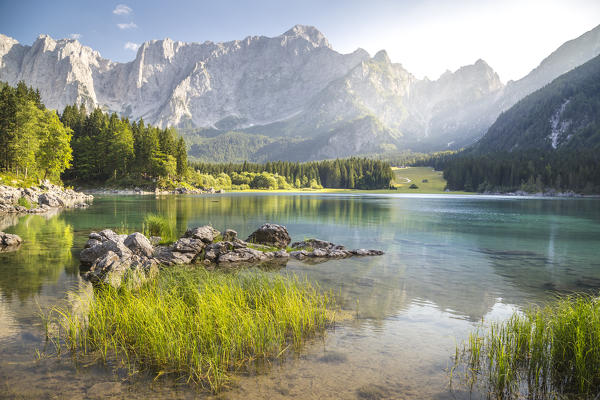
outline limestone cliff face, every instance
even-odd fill
[[[39,89],[47,106],[61,110],[68,104],[84,102],[89,107],[99,106],[105,109],[164,126],[190,122],[195,126],[203,127],[227,124],[239,127],[268,123],[287,118],[302,109],[308,99],[369,56],[363,49],[347,55],[336,53],[321,33],[313,27],[296,26],[284,34],[274,38],[257,36],[225,43],[191,43],[175,42],[169,39],[146,42],[139,48],[135,60],[129,63],[114,63],[101,57],[98,53],[74,40],[55,40],[42,34],[32,46],[23,46],[10,37],[0,36],[0,79],[15,85],[20,79]]]
[[[0,80],[13,85],[22,80],[39,90],[46,105],[61,110],[68,104],[84,102],[88,108],[96,107],[162,126],[180,126],[215,129],[224,133],[233,130],[246,135],[259,135],[269,145],[257,151],[257,160],[292,157],[287,155],[291,149],[301,149],[291,158],[314,159],[407,149],[426,151],[458,148],[471,144],[483,135],[501,113],[525,96],[600,53],[600,27],[564,44],[522,80],[503,85],[491,67],[482,60],[443,75],[437,80],[417,79],[400,64],[392,63],[384,50],[372,57],[361,48],[350,54],[341,54],[333,50],[326,38],[314,27],[298,25],[276,37],[255,36],[224,43],[184,43],[168,39],[145,42],[139,48],[135,59],[128,63],[118,63],[102,58],[99,53],[73,40],[56,40],[42,34],[31,46],[22,45],[13,39],[0,34]]]

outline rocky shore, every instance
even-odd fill
[[[209,225],[190,229],[183,236],[171,245],[158,245],[160,238],[156,237],[149,238],[138,232],[127,235],[120,235],[108,229],[90,233],[89,239],[80,254],[80,261],[83,267],[90,267],[83,277],[94,283],[103,283],[118,287],[126,273],[130,273],[137,279],[143,279],[158,272],[160,267],[166,267],[179,264],[200,264],[210,268],[228,268],[244,265],[258,265],[268,263],[284,266],[290,258],[307,261],[311,260],[315,262],[357,256],[372,256],[384,254],[379,250],[356,249],[350,250],[341,245],[318,239],[311,239],[290,244],[291,239],[285,226],[273,224],[264,224],[245,240],[238,239],[236,231],[230,229],[220,232]]]
[[[12,213],[25,214],[25,213],[36,214],[45,213],[53,209],[64,208],[75,208],[86,207],[93,201],[93,196],[75,191],[71,189],[65,189],[61,187],[45,181],[39,187],[19,188],[10,186],[0,185],[0,214]]]
[[[108,188],[86,189],[82,189],[82,192],[89,194],[106,194],[129,195],[159,195],[182,194],[213,194],[224,193],[224,190],[211,188],[194,188],[192,189],[184,187],[179,187],[172,190],[159,189],[149,190],[137,187],[133,188],[125,189]]]

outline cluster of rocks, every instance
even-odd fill
[[[149,190],[136,187],[135,188],[125,189],[99,188],[101,189],[85,190],[86,193],[101,194],[135,195],[158,195],[181,194],[215,194],[224,193],[224,190],[220,189],[217,190],[213,188],[196,188],[178,187],[172,190],[167,190],[156,188],[153,190]]]
[[[217,190],[211,187],[209,188],[193,188],[179,187],[172,190],[161,190],[156,188],[154,193],[158,195],[171,194],[213,194],[224,193],[224,189],[219,189]]]
[[[554,189],[549,189],[542,192],[530,192],[519,190],[512,192],[486,191],[480,194],[487,195],[498,195],[507,196],[530,197],[556,197],[575,198],[584,197],[584,195],[571,191],[567,191],[561,192]]]
[[[64,189],[45,180],[39,187],[19,188],[10,186],[0,185],[0,213],[45,213],[52,209],[61,208],[71,208],[86,207],[93,200],[93,196],[75,191],[71,189]],[[19,199],[23,199],[30,204],[29,208],[19,204]]]
[[[11,234],[2,232],[0,232],[0,252],[5,252],[14,251],[18,249],[22,242],[21,237],[15,234]]]
[[[309,239],[304,241],[292,243],[291,248],[294,250],[290,252],[290,256],[297,259],[302,260],[309,258],[317,259],[322,258],[345,258],[353,256],[367,256],[382,255],[383,251],[379,250],[361,249],[354,249],[350,250],[341,245],[338,245],[327,241],[316,239]]]
[[[249,236],[246,241],[239,239],[236,231],[230,229],[220,232],[209,225],[190,229],[183,236],[171,245],[159,245],[160,237],[148,237],[136,232],[129,235],[119,235],[109,229],[98,232],[92,232],[80,256],[81,264],[90,268],[84,277],[93,283],[104,283],[119,287],[125,273],[130,271],[138,280],[156,273],[159,266],[170,266],[180,264],[202,264],[208,267],[233,267],[241,265],[258,265],[266,263],[284,266],[290,257],[302,260],[312,259],[321,260],[359,256],[383,255],[383,251],[362,249],[348,250],[343,246],[316,239],[312,239],[294,243],[291,248],[287,248],[291,241],[287,230],[284,226],[273,224],[264,224]]]

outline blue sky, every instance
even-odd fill
[[[135,47],[146,40],[166,38],[184,41],[224,41],[244,38],[249,35],[277,36],[296,24],[314,25],[323,32],[335,50],[348,53],[361,46],[372,54],[386,48],[393,62],[399,62],[418,77],[436,78],[447,69],[453,70],[482,58],[496,70],[503,81],[520,78],[532,69],[548,54],[565,41],[574,38],[600,24],[600,0],[437,0],[412,1],[370,0],[234,1],[228,0],[116,1],[60,0],[46,1],[0,0],[0,33],[13,37],[23,44],[31,44],[39,34],[45,33],[55,38],[75,36],[84,44],[96,49],[106,58],[123,62],[132,60],[135,56]]]

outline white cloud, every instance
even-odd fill
[[[126,15],[130,14],[133,10],[128,6],[124,4],[118,4],[113,11],[113,14],[120,15]]]
[[[131,42],[126,42],[124,46],[125,49],[135,51],[139,48],[139,44]]]
[[[73,39],[77,40],[80,39],[82,35],[79,33],[72,33],[68,36],[72,39]]]
[[[117,24],[118,28],[122,30],[129,29],[137,28],[137,26],[134,22],[130,22],[128,23],[121,23]]]

